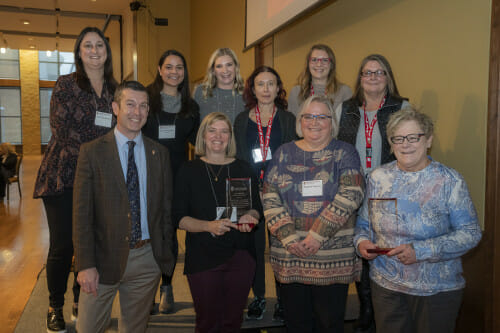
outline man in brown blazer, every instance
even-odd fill
[[[78,279],[83,292],[80,298],[77,326],[78,333],[89,333],[104,332],[108,324],[115,295],[119,290],[121,314],[119,322],[119,332],[145,332],[151,306],[161,273],[172,274],[174,264],[173,245],[171,241],[174,230],[171,219],[172,180],[169,154],[165,147],[141,135],[141,129],[146,121],[149,112],[148,96],[143,85],[135,81],[123,82],[117,89],[112,106],[117,119],[117,126],[104,136],[81,146],[74,185],[73,216],[73,238]]]

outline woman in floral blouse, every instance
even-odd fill
[[[47,329],[51,332],[65,332],[65,325],[62,310],[73,253],[72,234],[72,200],[73,184],[80,145],[103,135],[115,125],[116,121],[112,114],[111,105],[115,88],[117,84],[113,76],[111,49],[103,33],[96,27],[86,27],[80,34],[75,44],[74,53],[76,72],[59,77],[53,91],[50,106],[50,123],[52,135],[43,158],[35,185],[34,198],[42,198],[46,212],[50,237],[50,244],[46,267],[49,293],[49,309],[47,317]],[[77,309],[79,290],[75,283],[74,290],[73,318],[77,316]]]
[[[481,234],[475,209],[464,180],[458,172],[428,157],[426,152],[431,146],[433,135],[433,124],[429,117],[409,107],[393,114],[387,126],[387,136],[397,160],[381,166],[369,174],[365,201],[358,215],[354,243],[360,254],[370,261],[370,273],[372,293],[377,331],[384,332],[453,332],[465,285],[460,257],[479,242]]]
[[[343,332],[343,326],[348,284],[359,278],[361,267],[361,263],[351,243],[354,232],[354,213],[361,203],[363,196],[363,178],[360,172],[360,159],[355,147],[350,144],[334,139],[338,129],[332,106],[328,98],[319,95],[307,98],[297,117],[297,134],[304,139],[282,145],[273,155],[273,159],[268,167],[264,185],[263,205],[266,221],[271,234],[271,264],[277,279],[281,284],[281,295],[288,332]]]

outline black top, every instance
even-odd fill
[[[252,147],[255,148],[260,147],[258,137],[258,131],[257,124],[252,121],[249,116],[249,110],[246,110],[237,116],[234,125],[234,131],[237,148],[237,158],[247,161],[254,168],[254,172],[258,175],[262,166],[265,170],[267,163],[263,166],[261,163],[254,164],[252,156]],[[295,117],[292,113],[278,108],[273,122],[270,141],[271,152],[272,156],[276,150],[283,144],[297,139],[295,127],[296,126]],[[265,136],[267,127],[263,127],[264,136]]]
[[[182,217],[189,216],[200,220],[213,221],[216,217],[216,206],[226,206],[226,178],[243,178],[252,177],[252,207],[262,215],[262,209],[259,198],[257,180],[253,175],[251,167],[245,162],[237,159],[228,165],[209,165],[216,174],[220,172],[217,182],[209,173],[206,164],[200,158],[183,164],[179,171],[175,180],[175,188],[173,206],[173,221],[177,227]],[[229,260],[237,249],[248,250],[253,256],[255,251],[253,232],[245,233],[233,229],[221,236],[213,236],[207,232],[192,233],[187,231],[185,243],[186,249],[184,274],[191,274],[208,270],[216,267]],[[211,178],[217,201],[214,197],[210,180]]]
[[[194,100],[191,100],[191,108],[195,109],[195,117],[179,117],[178,114],[155,110],[151,110],[146,123],[142,130],[143,134],[162,144],[169,150],[172,164],[172,171],[175,175],[183,162],[187,161],[187,142],[195,143],[196,136],[200,123],[199,108],[197,104]],[[159,139],[159,125],[175,125],[175,138],[171,139]]]
[[[16,171],[17,159],[17,154],[8,152],[4,162],[4,155],[0,155],[0,177],[8,178],[13,176],[14,175]]]
[[[356,98],[352,98],[342,103],[342,111],[339,124],[339,132],[336,139],[355,145],[356,145],[356,138],[361,120],[359,109],[359,103]],[[395,155],[391,152],[391,148],[387,137],[386,128],[390,115],[400,110],[403,103],[406,99],[396,97],[390,95],[386,95],[386,99],[384,105],[377,111],[377,120],[382,140],[381,165],[395,160]]]

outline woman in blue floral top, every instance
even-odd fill
[[[361,203],[363,196],[363,178],[361,174],[359,155],[353,145],[334,139],[338,128],[331,103],[327,97],[318,95],[307,98],[297,118],[297,134],[304,139],[282,145],[276,152],[267,170],[264,185],[263,203],[266,221],[271,235],[271,264],[277,280],[281,283],[281,294],[287,332],[343,332],[344,315],[348,288],[348,284],[360,278],[361,263],[351,242],[353,238],[355,217],[354,213]]]
[[[458,172],[426,156],[433,140],[433,124],[429,117],[412,109],[408,108],[392,114],[387,127],[387,135],[397,160],[379,167],[369,175],[365,200],[358,216],[354,243],[360,254],[370,261],[370,274],[377,332],[453,332],[465,285],[460,257],[480,242],[481,234],[476,212],[464,180]]]

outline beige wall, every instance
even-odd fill
[[[148,7],[155,17],[160,18],[168,18],[168,26],[164,27],[154,25],[153,19],[147,10],[138,11],[138,80],[142,83],[146,85],[150,84],[155,76],[159,58],[163,52],[169,49],[175,49],[181,52],[185,56],[189,69],[191,52],[190,35],[190,1],[168,0],[152,0],[148,2]]]
[[[23,154],[30,155],[40,154],[40,146],[41,142],[40,135],[40,113],[39,90],[39,75],[38,50],[19,50],[20,75],[21,87],[21,101],[22,123],[23,149]]]
[[[395,74],[400,93],[418,106],[434,119],[436,127],[435,139],[431,153],[435,159],[458,170],[465,177],[482,222],[484,215],[486,124],[487,106],[491,1],[445,0],[338,0],[320,11],[275,35],[275,66],[289,90],[295,83],[298,73],[303,66],[305,54],[313,43],[326,43],[334,49],[337,58],[339,78],[353,88],[360,60],[370,53],[381,53],[389,59]]]
[[[245,30],[245,0],[219,0],[215,1],[197,0],[191,0],[191,66],[190,73],[192,81],[199,81],[205,76],[207,64],[210,56],[215,49],[222,47],[231,47],[235,52],[241,64],[241,72],[244,78],[250,75],[254,67],[254,52],[253,48],[243,54]]]

